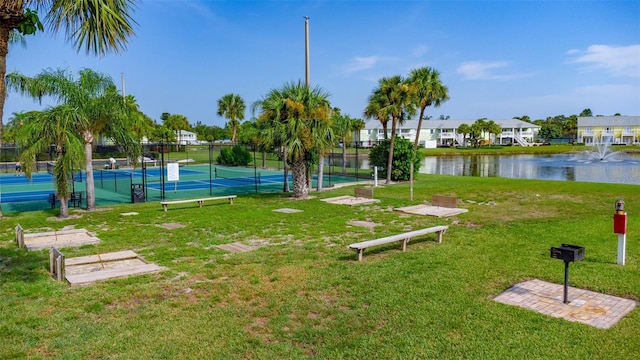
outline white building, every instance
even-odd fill
[[[176,135],[177,143],[181,145],[192,145],[199,144],[196,133],[191,132],[184,130],[179,131],[181,132],[175,131]]]
[[[419,146],[427,148],[433,148],[440,146],[463,145],[463,134],[459,134],[457,130],[460,125],[465,124],[470,126],[477,120],[425,120],[422,123],[419,139]],[[491,134],[492,139],[489,139],[489,134],[485,134],[485,140],[490,140],[494,143],[499,144],[514,144],[523,146],[527,146],[533,143],[540,128],[540,126],[517,119],[510,119],[506,120],[492,120],[502,128],[501,134]],[[385,138],[382,124],[376,120],[371,120],[365,123],[365,129],[361,130],[359,138],[363,146],[370,146]],[[418,120],[409,120],[398,126],[396,130],[397,136],[407,139],[411,141],[415,141]],[[389,122],[387,131],[389,137],[391,133],[391,125]]]

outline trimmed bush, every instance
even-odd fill
[[[247,166],[251,161],[251,154],[242,145],[236,145],[231,148],[225,148],[221,149],[220,155],[216,159],[217,163],[225,165],[242,166]]]
[[[404,138],[396,137],[394,144],[394,151],[392,165],[392,170],[391,179],[395,181],[402,180],[409,180],[410,176],[410,161],[414,154],[412,142]],[[377,145],[372,148],[369,155],[371,167],[378,166],[378,173],[380,178],[385,178],[387,169],[390,143],[390,139],[385,139]],[[414,173],[417,173],[421,164],[420,158],[415,157],[414,166]]]

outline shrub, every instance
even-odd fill
[[[247,166],[251,161],[251,154],[242,145],[236,145],[231,148],[223,148],[220,153],[216,160],[220,164],[226,165],[243,166]]]
[[[396,181],[399,180],[409,180],[410,176],[410,161],[413,155],[413,143],[407,139],[396,137],[394,144],[394,152],[392,164],[392,170],[391,179]],[[379,178],[385,178],[387,168],[390,143],[390,139],[386,139],[376,145],[372,148],[369,155],[371,167],[376,166],[378,167]],[[414,163],[414,173],[418,172],[421,163],[420,158],[416,157]]]

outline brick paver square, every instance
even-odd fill
[[[549,283],[538,279],[534,279],[514,285],[493,299],[499,302],[529,309],[554,317],[560,317],[567,320],[582,323],[599,328],[606,329],[611,327],[637,306],[636,302],[632,300],[594,292],[587,290],[569,287],[568,292],[568,304],[563,304],[564,294],[564,286],[560,284]]]

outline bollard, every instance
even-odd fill
[[[622,199],[618,199],[615,204],[615,211],[613,219],[614,221],[614,233],[618,235],[618,246],[617,261],[618,265],[625,265],[626,251],[626,241],[627,219],[627,215],[624,211],[624,202]]]

